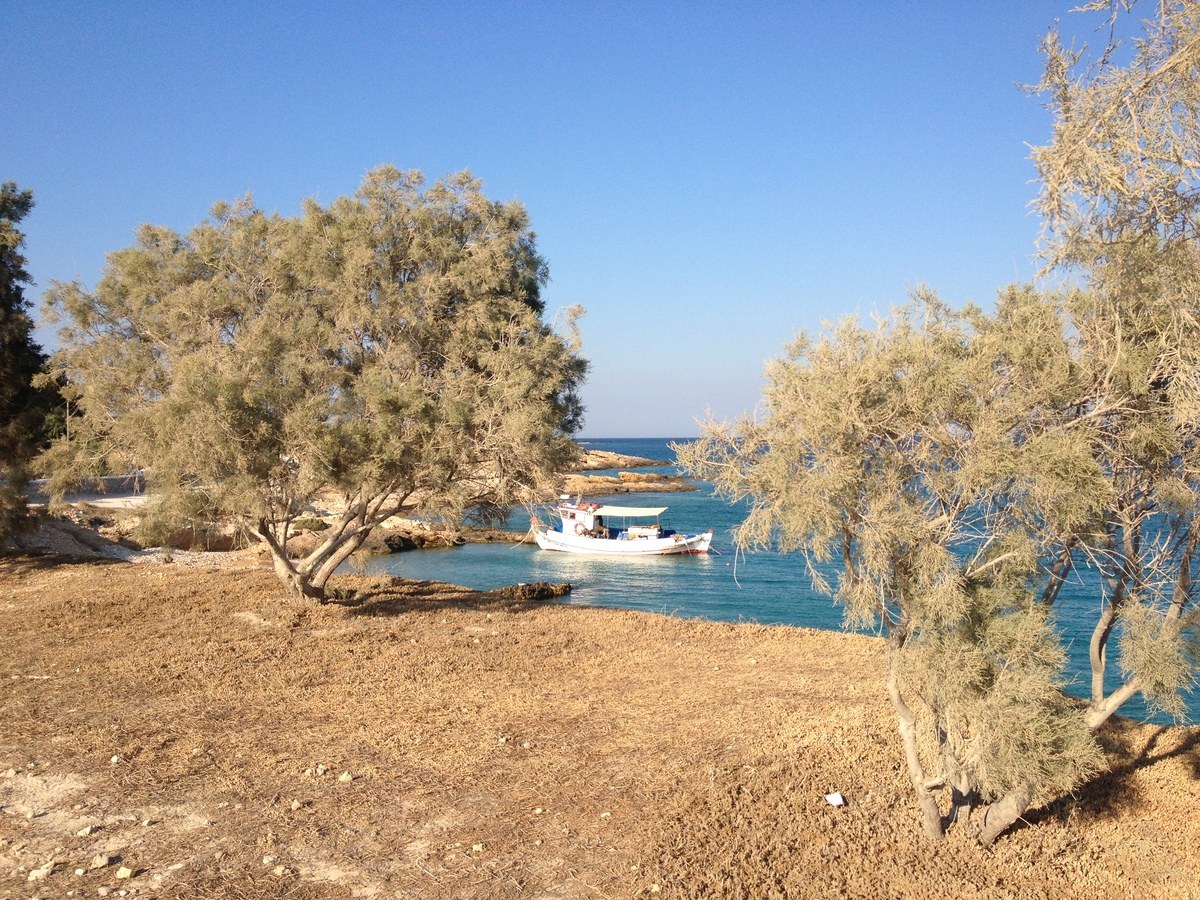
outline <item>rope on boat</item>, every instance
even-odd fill
[[[521,540],[509,546],[510,551],[511,550],[531,540],[536,544],[537,525],[541,524],[535,513],[534,507],[527,503],[524,507],[529,514],[529,521],[530,523],[528,532],[523,536]]]

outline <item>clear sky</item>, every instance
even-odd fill
[[[1036,193],[1027,146],[1048,139],[1050,116],[1017,86],[1040,76],[1039,40],[1058,17],[1064,34],[1088,41],[1098,20],[1066,12],[1076,3],[1029,0],[934,2],[598,2],[114,3],[6,0],[0,15],[0,178],[34,190],[37,206],[23,225],[36,298],[55,279],[97,283],[106,253],[129,244],[142,221],[185,230],[205,217],[214,201],[252,193],[262,208],[295,215],[306,196],[326,202],[354,190],[367,170],[385,161],[435,178],[468,167],[491,196],[526,204],[552,279],[544,295],[549,310],[582,303],[585,352],[591,361],[584,436],[691,436],[708,408],[721,419],[755,408],[764,363],[801,329],[902,302],[908,289],[927,282],[952,303],[990,304],[998,287],[1033,277],[1038,222],[1027,206]]]

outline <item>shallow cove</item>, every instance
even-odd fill
[[[411,579],[445,581],[485,591],[524,581],[570,582],[574,588],[565,603],[618,607],[714,621],[746,621],[841,631],[841,611],[829,598],[814,591],[800,556],[764,552],[734,556],[730,533],[743,517],[743,507],[726,504],[705,490],[672,494],[620,495],[622,505],[669,506],[662,518],[663,526],[687,533],[714,530],[713,555],[615,558],[542,551],[533,544],[469,544],[455,549],[415,551],[372,559],[367,571],[384,572]],[[1059,621],[1070,659],[1071,692],[1085,697],[1089,684],[1088,644],[1099,601],[1093,578],[1065,585],[1059,603]],[[675,459],[668,445],[675,439],[596,439],[582,442],[586,447],[654,459]],[[1133,719],[1167,724],[1173,720],[1163,715],[1150,716],[1139,697],[1123,705],[1120,714]],[[511,516],[507,527],[518,532],[528,530],[528,514],[519,509]],[[1200,722],[1200,694],[1190,697],[1188,722]],[[666,474],[680,474],[675,465],[647,470]],[[1110,686],[1119,673],[1110,670]]]

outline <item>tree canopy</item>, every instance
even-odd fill
[[[1114,45],[1091,61],[1048,36],[1043,90],[1056,123],[1052,143],[1036,149],[1048,276],[1061,273],[1080,287],[1051,291],[1015,285],[1001,292],[994,312],[949,309],[928,291],[871,328],[849,319],[814,342],[803,338],[770,366],[762,413],[730,424],[708,423],[703,439],[684,453],[686,464],[732,498],[749,498],[752,510],[737,534],[741,546],[773,545],[808,555],[815,583],[844,602],[849,622],[876,625],[889,639],[888,696],[897,714],[908,770],[929,837],[940,837],[954,821],[974,821],[990,842],[1046,792],[1066,790],[1102,762],[1092,734],[1133,695],[1177,716],[1197,678],[1197,556],[1200,501],[1200,321],[1197,235],[1200,83],[1199,5],[1193,1],[1163,5],[1122,65]],[[1089,699],[1079,705],[1065,695],[1064,654],[1050,612],[1063,601],[1062,586],[1088,568],[1097,575]],[[836,557],[842,565],[837,584],[827,583],[816,564]],[[951,793],[947,815],[937,799],[945,788]]]
[[[1064,652],[1048,616],[1047,592],[1036,587],[1039,563],[1050,554],[1055,530],[1090,524],[1107,496],[1084,442],[1056,419],[1038,422],[1038,410],[1070,402],[1075,375],[1053,301],[1029,290],[1011,290],[992,317],[972,308],[957,314],[928,293],[872,328],[849,319],[814,343],[802,338],[769,367],[763,414],[725,426],[711,424],[704,439],[682,451],[684,463],[733,499],[748,499],[752,506],[736,537],[743,547],[774,545],[807,555],[815,584],[843,602],[849,623],[880,628],[888,639],[887,695],[898,716],[909,773],[931,838],[982,804],[985,833],[992,838],[1041,791],[1068,788],[1099,764],[1083,714],[1061,694]],[[951,812],[944,819],[936,799],[942,787],[952,791]],[[826,581],[821,563],[840,562],[837,583]]]
[[[1145,22],[1122,64],[1118,45],[1110,43],[1095,57],[1065,47],[1055,31],[1044,40],[1045,74],[1037,86],[1054,118],[1053,141],[1033,151],[1042,186],[1037,203],[1044,222],[1043,249],[1049,270],[1078,276],[1089,290],[1067,313],[1078,334],[1087,379],[1080,409],[1088,418],[1095,458],[1111,479],[1114,497],[1103,523],[1103,539],[1087,545],[1105,576],[1104,604],[1091,643],[1091,722],[1096,726],[1139,690],[1152,704],[1181,713],[1180,691],[1194,685],[1197,659],[1189,625],[1195,625],[1194,577],[1200,485],[1196,442],[1200,417],[1200,77],[1200,5],[1193,0],[1159,4],[1157,19]],[[1109,665],[1108,644],[1121,625],[1121,686],[1106,695],[1104,681]],[[1109,9],[1115,23],[1123,8],[1115,2],[1091,4],[1093,9]]]
[[[310,199],[296,218],[267,214],[247,200],[215,205],[211,218],[183,236],[167,228],[143,225],[134,245],[111,254],[96,290],[59,283],[47,294],[47,307],[65,326],[55,364],[70,381],[74,405],[70,439],[58,442],[46,457],[56,491],[83,475],[112,471],[143,471],[149,484],[148,526],[162,530],[184,521],[232,522],[267,543],[280,578],[294,592],[321,597],[328,578],[380,522],[397,513],[458,520],[467,509],[486,519],[546,488],[576,451],[569,437],[582,423],[578,389],[587,368],[573,333],[563,336],[543,320],[540,291],[548,276],[522,205],[489,200],[466,171],[426,187],[421,175],[385,166],[370,172],[356,193],[323,206]],[[320,494],[338,496],[344,511],[310,554],[294,560],[286,548],[297,521]]]
[[[24,236],[17,226],[34,208],[33,191],[22,190],[11,180],[0,185],[0,537],[10,534],[27,519],[26,489],[29,463],[47,437],[47,419],[56,398],[52,388],[34,386],[33,381],[43,370],[46,358],[33,336],[34,323],[29,314],[29,304],[24,295],[24,287],[32,281],[25,268],[26,260],[22,252]]]

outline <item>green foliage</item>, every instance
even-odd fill
[[[48,305],[66,325],[57,364],[70,380],[80,420],[72,419],[72,440],[58,443],[45,459],[58,489],[101,466],[145,469],[150,481],[150,520],[166,530],[182,520],[236,520],[271,546],[280,577],[301,593],[320,593],[326,579],[380,521],[398,512],[456,519],[469,507],[493,517],[546,487],[575,451],[568,437],[582,422],[577,390],[586,369],[575,340],[561,337],[542,321],[540,289],[547,276],[521,205],[488,200],[467,172],[425,188],[421,174],[383,167],[370,173],[354,197],[338,197],[327,208],[309,200],[298,218],[268,215],[246,200],[214,206],[212,218],[185,235],[146,224],[135,245],[110,254],[104,276],[93,293],[76,284],[58,284],[47,295]],[[285,545],[312,500],[323,491],[341,496],[347,513],[305,560],[289,560]]]
[[[1014,791],[1030,788],[1033,792],[1067,791],[1101,768],[1102,757],[1086,725],[1083,710],[1062,693],[1062,673],[1066,655],[1044,609],[1032,604],[1022,592],[983,587],[975,591],[975,603],[958,622],[937,630],[924,629],[913,638],[900,659],[904,679],[921,702],[930,725],[941,734],[940,763],[948,781],[964,780],[987,801],[995,801]]]
[[[1168,610],[1139,602],[1124,604],[1121,610],[1122,630],[1119,641],[1122,670],[1127,678],[1138,677],[1142,694],[1152,708],[1179,718],[1185,717],[1186,708],[1183,698],[1184,693],[1194,689],[1197,683],[1197,662],[1194,651],[1194,630],[1200,621],[1194,608],[1179,626],[1169,618]]]
[[[24,286],[31,283],[22,252],[25,237],[16,227],[34,207],[32,191],[19,189],[15,183],[7,180],[0,188],[0,539],[18,530],[28,522],[26,489],[29,462],[53,432],[51,413],[56,403],[56,391],[51,387],[35,386],[33,382],[43,370],[46,358],[32,337],[34,324],[28,313],[29,304],[24,295]]]
[[[293,524],[294,531],[323,531],[330,527],[328,523],[321,519],[314,517],[309,517],[296,520]]]
[[[1052,142],[1032,151],[1041,186],[1038,208],[1044,217],[1046,250],[1051,263],[1081,266],[1090,270],[1102,260],[1112,273],[1123,266],[1121,257],[1194,244],[1200,195],[1200,82],[1195,75],[1200,59],[1200,5],[1193,0],[1175,0],[1157,5],[1158,18],[1143,23],[1144,30],[1133,42],[1128,63],[1119,66],[1116,46],[1108,45],[1089,60],[1084,51],[1066,48],[1054,28],[1043,42],[1045,73],[1033,90],[1043,95],[1055,121]],[[1116,1],[1091,4],[1092,9],[1110,8],[1114,21],[1121,11]]]
[[[1105,521],[1106,538],[1090,542],[1107,581],[1105,602],[1092,643],[1093,706],[1097,723],[1137,689],[1158,709],[1182,712],[1180,692],[1194,686],[1194,668],[1183,649],[1186,623],[1194,613],[1195,516],[1200,504],[1196,436],[1200,427],[1200,322],[1195,301],[1200,292],[1200,247],[1196,242],[1200,220],[1200,37],[1200,4],[1190,0],[1159,4],[1156,19],[1145,22],[1123,66],[1113,45],[1091,60],[1083,51],[1067,50],[1053,31],[1044,42],[1046,73],[1038,86],[1056,120],[1053,141],[1033,151],[1042,186],[1038,204],[1045,222],[1044,247],[1049,266],[1084,278],[1091,288],[1088,302],[1070,309],[1083,348],[1092,405],[1092,439],[1097,458],[1111,475],[1114,497]],[[1103,685],[1109,637],[1123,627],[1119,649],[1126,682],[1106,698]],[[1109,8],[1115,20],[1121,9],[1116,4],[1093,4]]]
[[[749,499],[751,511],[737,534],[742,547],[773,545],[805,554],[817,588],[828,590],[844,605],[848,624],[874,626],[887,632],[899,707],[914,714],[939,780],[991,802],[1016,789],[1030,794],[1068,787],[1097,767],[1098,753],[1081,714],[1062,698],[1064,655],[1038,591],[1046,562],[1061,545],[1062,526],[1093,533],[1112,494],[1105,474],[1079,433],[1071,406],[1085,385],[1054,296],[1014,287],[1001,296],[995,316],[971,308],[957,314],[924,290],[905,308],[867,328],[849,319],[815,342],[800,341],[769,367],[763,415],[727,426],[711,422],[700,442],[680,449],[684,463],[731,499]],[[836,587],[821,581],[817,564],[836,558],[843,564]]]

